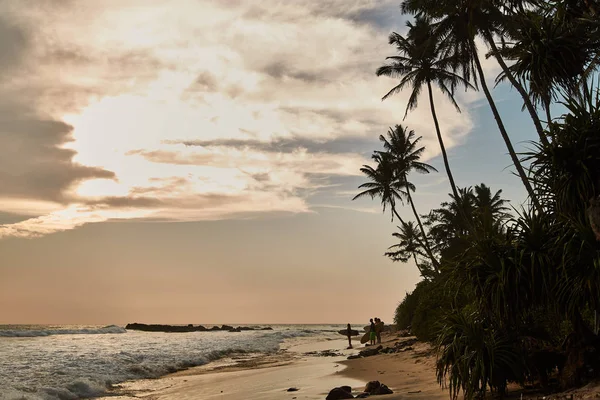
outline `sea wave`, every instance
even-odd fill
[[[125,328],[114,325],[111,325],[100,328],[67,329],[44,329],[32,330],[18,329],[0,330],[0,337],[41,337],[55,335],[84,334],[119,334],[127,332]]]

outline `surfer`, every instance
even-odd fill
[[[370,321],[370,344],[373,345],[375,344],[376,336],[376,329],[375,324],[373,318],[371,318]]]
[[[349,345],[348,349],[352,349],[353,347],[351,341],[352,331],[351,326],[348,322],[347,329],[347,338],[348,336]]]

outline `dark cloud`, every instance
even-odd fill
[[[165,206],[165,202],[154,197],[142,196],[110,196],[97,199],[87,199],[83,202],[93,209],[114,208],[157,208]]]
[[[300,71],[288,65],[288,63],[284,61],[278,61],[267,64],[260,71],[276,80],[280,80],[286,78],[301,81],[307,83],[318,83],[331,82],[331,77],[335,74],[334,70],[329,72],[321,70],[315,71]]]
[[[374,8],[369,8],[353,12],[347,15],[347,18],[359,24],[363,24],[371,26],[379,30],[386,31],[397,30],[404,26],[407,19],[400,11],[399,1],[389,4],[384,4]]]
[[[6,78],[5,74],[7,70],[19,64],[28,44],[29,39],[24,30],[19,27],[12,24],[2,16],[0,16],[0,71],[5,72],[0,75],[0,80]]]
[[[97,178],[114,178],[114,173],[98,168],[88,167],[72,162],[75,151],[59,147],[71,140],[72,127],[62,122],[47,118],[39,117],[25,106],[19,106],[15,104],[0,104],[0,182],[2,182],[2,195],[7,197],[36,199],[62,202],[66,201],[65,193],[76,183],[86,179]]]
[[[357,137],[342,137],[326,140],[319,140],[300,137],[294,137],[290,138],[278,138],[268,142],[251,139],[226,139],[204,140],[182,141],[171,141],[165,142],[171,144],[183,144],[187,146],[216,147],[226,147],[238,149],[250,149],[263,152],[267,152],[290,153],[296,150],[305,149],[311,153],[331,153],[335,154],[346,153],[357,153],[362,154],[369,153],[376,148],[378,148],[378,141],[376,137],[371,138]],[[149,155],[147,151],[143,155]],[[156,156],[157,154],[149,154]]]

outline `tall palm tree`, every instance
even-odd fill
[[[466,39],[481,34],[492,50],[492,54],[496,59],[510,82],[520,94],[533,122],[541,142],[548,143],[539,117],[525,89],[513,75],[508,71],[508,67],[500,55],[493,38],[496,33],[502,35],[505,30],[505,23],[511,19],[516,10],[522,10],[529,5],[536,5],[538,1],[465,0],[442,0],[438,1],[426,0],[403,0],[401,7],[404,13],[408,13],[427,16],[437,21],[438,29],[446,33],[452,30],[453,34],[446,38],[450,43],[450,47],[455,54],[470,54],[473,50],[471,41]],[[474,58],[469,57],[467,63],[462,65],[463,75],[469,80],[471,73],[476,83],[478,72]]]
[[[430,258],[433,265],[438,268],[439,264],[430,247],[428,238],[418,213],[415,207],[411,192],[415,190],[413,185],[408,180],[408,176],[410,172],[414,171],[425,174],[432,172],[438,172],[433,166],[419,161],[425,149],[423,146],[417,147],[421,138],[416,136],[414,131],[400,125],[396,125],[393,129],[388,130],[387,138],[381,134],[379,138],[383,145],[384,149],[390,154],[395,163],[396,177],[400,184],[405,185],[407,198],[422,234],[425,250]]]
[[[523,167],[516,153],[486,82],[484,72],[478,54],[475,38],[478,33],[482,34],[494,52],[497,52],[493,39],[493,33],[501,28],[502,14],[498,8],[498,4],[492,0],[441,0],[434,2],[430,0],[405,0],[402,5],[403,10],[417,14],[417,18],[430,17],[434,20],[436,38],[444,58],[448,58],[453,61],[455,70],[461,69],[466,80],[473,74],[479,82],[491,109],[512,161],[522,182],[526,189],[533,204],[541,211],[541,208]],[[514,80],[509,71],[507,77]],[[544,137],[543,130],[540,140]],[[537,115],[534,110],[533,114]]]
[[[417,106],[419,94],[425,86],[428,92],[430,107],[446,171],[452,191],[457,199],[459,196],[450,167],[435,108],[432,87],[432,83],[436,84],[442,92],[451,102],[460,113],[460,109],[453,96],[455,88],[459,85],[471,86],[466,79],[453,72],[450,68],[455,62],[454,57],[443,57],[440,52],[440,43],[435,42],[428,19],[418,17],[414,24],[407,22],[409,30],[407,37],[394,32],[389,36],[389,44],[396,46],[398,55],[385,58],[392,62],[379,68],[376,72],[377,76],[385,76],[400,79],[400,82],[383,97],[383,101],[407,87],[412,87],[412,92],[406,108],[405,115]]]
[[[398,201],[402,203],[406,196],[406,185],[400,183],[396,178],[395,166],[393,158],[390,154],[381,152],[376,152],[372,155],[372,159],[377,163],[375,169],[369,165],[365,165],[359,170],[366,175],[369,181],[360,185],[358,189],[365,189],[351,199],[354,200],[366,196],[373,198],[380,197],[384,213],[388,205],[392,214],[392,222],[395,215],[401,223],[403,221],[397,212],[396,205]]]

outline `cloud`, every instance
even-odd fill
[[[341,0],[285,2],[278,0],[260,2],[228,1],[168,2],[137,0],[107,3],[45,0],[29,1],[0,3],[6,20],[0,20],[0,50],[6,50],[0,65],[1,86],[0,123],[0,179],[8,184],[0,199],[0,211],[24,211],[35,218],[0,226],[4,235],[33,236],[115,218],[143,218],[155,220],[188,220],[228,218],[266,213],[310,212],[313,199],[316,193],[338,190],[331,184],[339,178],[356,177],[372,150],[380,148],[376,137],[401,120],[409,92],[384,102],[380,99],[396,82],[375,76],[374,72],[394,50],[387,42],[387,34],[404,20],[395,1]],[[436,91],[436,106],[447,148],[462,144],[472,125],[468,110],[460,114]],[[423,137],[427,159],[440,155],[429,109],[425,104],[408,116],[405,123]],[[346,201],[333,194],[330,206],[347,206]],[[14,203],[18,198],[27,208]],[[57,6],[61,12],[49,12]]]

